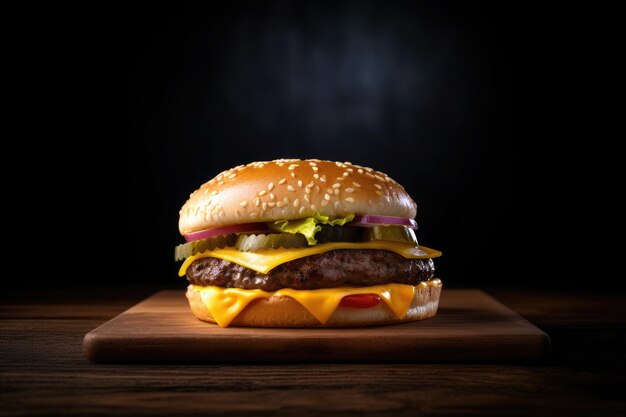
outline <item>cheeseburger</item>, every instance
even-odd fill
[[[378,325],[421,320],[436,315],[442,284],[434,275],[433,258],[440,256],[441,252],[418,245],[415,233],[416,204],[401,185],[382,172],[350,163],[315,160],[282,159],[268,162],[255,162],[222,172],[193,192],[180,211],[179,230],[187,242],[176,247],[176,261],[184,261],[178,275],[187,277],[189,284],[186,296],[196,318],[222,326],[285,327],[344,327]]]

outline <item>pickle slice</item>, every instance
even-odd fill
[[[402,226],[372,226],[364,229],[363,238],[364,241],[392,241],[396,242],[418,244],[418,242],[413,229]]]
[[[223,248],[227,246],[233,246],[237,238],[237,234],[229,234],[231,235],[218,236],[206,239],[199,240],[178,245],[175,249],[175,260],[178,261],[183,260],[191,256],[208,250],[212,250],[218,248]]]
[[[280,233],[276,233],[276,234],[240,235],[237,239],[235,246],[239,251],[251,251],[276,248],[287,248],[304,247],[308,246],[306,238],[302,235],[298,234]]]
[[[361,240],[361,228],[356,227],[323,225],[320,231],[314,234],[318,244],[332,242],[356,242]]]

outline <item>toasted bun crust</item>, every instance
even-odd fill
[[[205,229],[244,223],[264,222],[282,219],[298,219],[311,216],[316,212],[333,218],[344,217],[350,213],[358,215],[381,215],[414,218],[416,214],[416,205],[404,188],[382,172],[349,163],[314,160],[276,160],[269,162],[256,162],[225,171],[203,185],[191,195],[180,211],[179,229],[182,235]]]
[[[284,296],[274,296],[268,299],[258,299],[249,304],[229,325],[236,327],[298,327],[302,328],[317,327],[358,327],[389,324],[422,320],[436,315],[442,285],[433,285],[418,289],[404,319],[398,319],[383,301],[370,308],[358,308],[338,307],[327,323],[322,324],[304,307],[294,299]],[[186,294],[192,311],[198,319],[212,323],[216,322],[201,299],[200,293],[189,286]]]

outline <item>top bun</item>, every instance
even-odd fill
[[[179,229],[182,235],[205,229],[244,223],[299,219],[312,216],[317,212],[332,218],[344,217],[351,213],[358,215],[379,215],[415,218],[417,206],[401,185],[382,172],[350,163],[314,160],[282,159],[266,162],[254,162],[224,171],[192,193],[180,212]]]

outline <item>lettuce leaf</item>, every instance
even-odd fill
[[[300,233],[306,238],[309,245],[313,245],[317,243],[314,235],[321,230],[321,224],[335,226],[342,226],[354,219],[355,215],[351,213],[345,217],[331,220],[329,217],[316,212],[313,217],[310,217],[298,220],[279,220],[267,225],[273,230],[279,232],[295,234]]]

